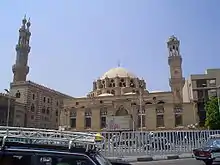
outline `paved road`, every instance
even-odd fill
[[[171,160],[156,161],[146,162],[141,162],[133,163],[133,165],[206,165],[203,162],[195,160],[196,159],[189,158],[191,159],[187,159]]]

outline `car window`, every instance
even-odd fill
[[[2,155],[0,155],[0,165],[31,165],[31,156],[30,154],[26,155],[28,154],[21,154],[23,153],[18,154],[12,153],[5,153]]]
[[[41,155],[37,155],[36,161],[37,159],[37,164],[35,165],[94,165],[92,161],[88,157],[84,156],[73,155],[67,156],[69,155],[59,155],[61,154],[57,155],[58,154],[54,155],[47,155],[43,154]]]
[[[111,163],[109,162],[110,161],[105,158],[100,154],[96,154],[95,157],[97,161],[98,161],[100,165],[111,165]]]
[[[220,147],[220,139],[209,139],[205,145],[205,147]]]

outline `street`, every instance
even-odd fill
[[[196,160],[192,158],[188,159],[184,159],[170,160],[168,160],[155,161],[145,162],[141,162],[131,163],[134,165],[206,165],[203,162]],[[215,163],[213,164],[218,164],[220,165],[220,163]]]

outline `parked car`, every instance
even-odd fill
[[[40,137],[42,138],[32,136],[28,137],[21,135],[23,139],[27,139],[21,141],[18,137],[16,142],[16,136],[11,136],[6,134],[6,135],[0,138],[0,165],[131,165],[126,162],[113,160],[109,160],[102,155],[99,151],[96,144],[100,142],[100,137],[95,136],[89,134],[77,132],[73,135],[75,135],[75,139],[71,139],[59,137]],[[57,133],[57,131],[54,131],[54,134]],[[35,139],[30,141],[29,139]],[[61,143],[57,143],[58,140]],[[66,132],[61,132],[64,134]],[[51,131],[50,134],[53,134]]]
[[[218,161],[220,158],[220,137],[219,135],[215,136],[214,134],[214,136],[212,135],[204,145],[200,148],[195,149],[193,150],[193,154],[195,158],[196,159],[202,161],[207,165],[212,165],[214,161]]]

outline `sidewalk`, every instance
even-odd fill
[[[185,154],[176,155],[172,154],[174,155],[163,155],[147,156],[143,156],[137,157],[137,156],[121,157],[122,158],[118,157],[119,158],[115,157],[108,157],[109,160],[114,160],[129,162],[145,162],[150,161],[165,160],[177,159],[192,158],[192,153],[183,153]]]

